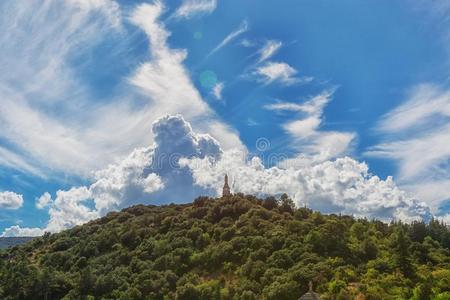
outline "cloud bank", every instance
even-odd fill
[[[377,218],[385,220],[398,219],[409,221],[422,218],[430,218],[429,208],[398,188],[390,177],[384,180],[370,174],[367,165],[347,157],[321,162],[312,162],[306,166],[285,168],[281,167],[266,168],[258,157],[248,156],[246,152],[235,150],[222,150],[219,142],[209,135],[195,133],[190,124],[180,115],[168,115],[156,121],[153,125],[154,143],[151,147],[136,149],[122,161],[96,173],[96,179],[91,185],[71,188],[65,191],[58,191],[54,200],[47,193],[37,200],[38,207],[48,209],[50,220],[44,229],[23,229],[31,232],[48,231],[55,232],[81,224],[115,210],[137,203],[151,203],[158,200],[167,202],[186,202],[200,195],[220,196],[224,173],[229,173],[233,191],[259,195],[275,195],[287,192],[295,201],[297,205],[306,205],[327,213],[345,213],[362,217]],[[4,235],[23,232],[20,227],[15,226],[5,230]]]
[[[3,233],[0,236],[1,237],[31,237],[40,236],[44,234],[43,230],[39,228],[24,228],[17,225],[15,225],[5,229]]]
[[[375,218],[384,220],[397,219],[408,221],[425,218],[430,218],[430,213],[426,204],[419,202],[397,187],[390,176],[385,181],[368,173],[368,166],[348,157],[339,158],[335,160],[316,163],[299,168],[282,168],[278,167],[266,168],[258,157],[247,159],[240,152],[228,151],[218,160],[197,158],[182,160],[183,164],[191,169],[197,185],[214,190],[219,195],[224,173],[228,173],[231,179],[233,191],[263,196],[270,195],[279,195],[286,192],[292,197],[299,206],[306,205],[311,208],[327,213],[341,213],[354,215],[360,217]]]

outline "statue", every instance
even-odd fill
[[[226,173],[225,176],[223,190],[222,197],[230,196],[231,194],[230,188],[228,182],[228,176]]]

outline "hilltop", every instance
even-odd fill
[[[134,206],[63,232],[36,238],[26,244],[2,251],[0,263],[0,299],[285,299],[297,299],[308,290],[308,282],[312,281],[317,292],[325,299],[440,299],[450,299],[450,230],[435,219],[428,224],[420,222],[409,224],[395,223],[387,224],[376,220],[356,219],[350,216],[324,215],[306,208],[295,208],[292,201],[285,195],[278,199],[271,197],[264,200],[239,194],[217,199],[200,197],[190,204],[159,206]]]

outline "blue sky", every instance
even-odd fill
[[[226,0],[142,1],[84,0],[8,1],[0,3],[0,60],[3,72],[0,76],[0,228],[4,236],[41,234],[45,231],[59,231],[136,203],[189,202],[199,194],[218,195],[224,172],[230,174],[234,191],[264,195],[286,192],[300,205],[304,204],[327,213],[338,212],[373,218],[410,220],[435,216],[449,221],[450,197],[450,172],[449,5],[444,1],[434,1],[431,5],[425,1],[287,1]]]

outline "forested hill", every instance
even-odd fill
[[[450,299],[450,233],[448,228],[436,221],[426,224],[418,222],[408,225],[399,223],[387,224],[378,221],[358,220],[348,216],[325,215],[303,208],[295,209],[290,198],[260,200],[252,196],[236,195],[220,199],[198,198],[192,204],[160,206],[135,206],[63,232],[34,239],[30,243],[0,252],[0,299],[243,299],[298,299],[308,288],[308,282],[313,281],[315,290],[325,299]]]

